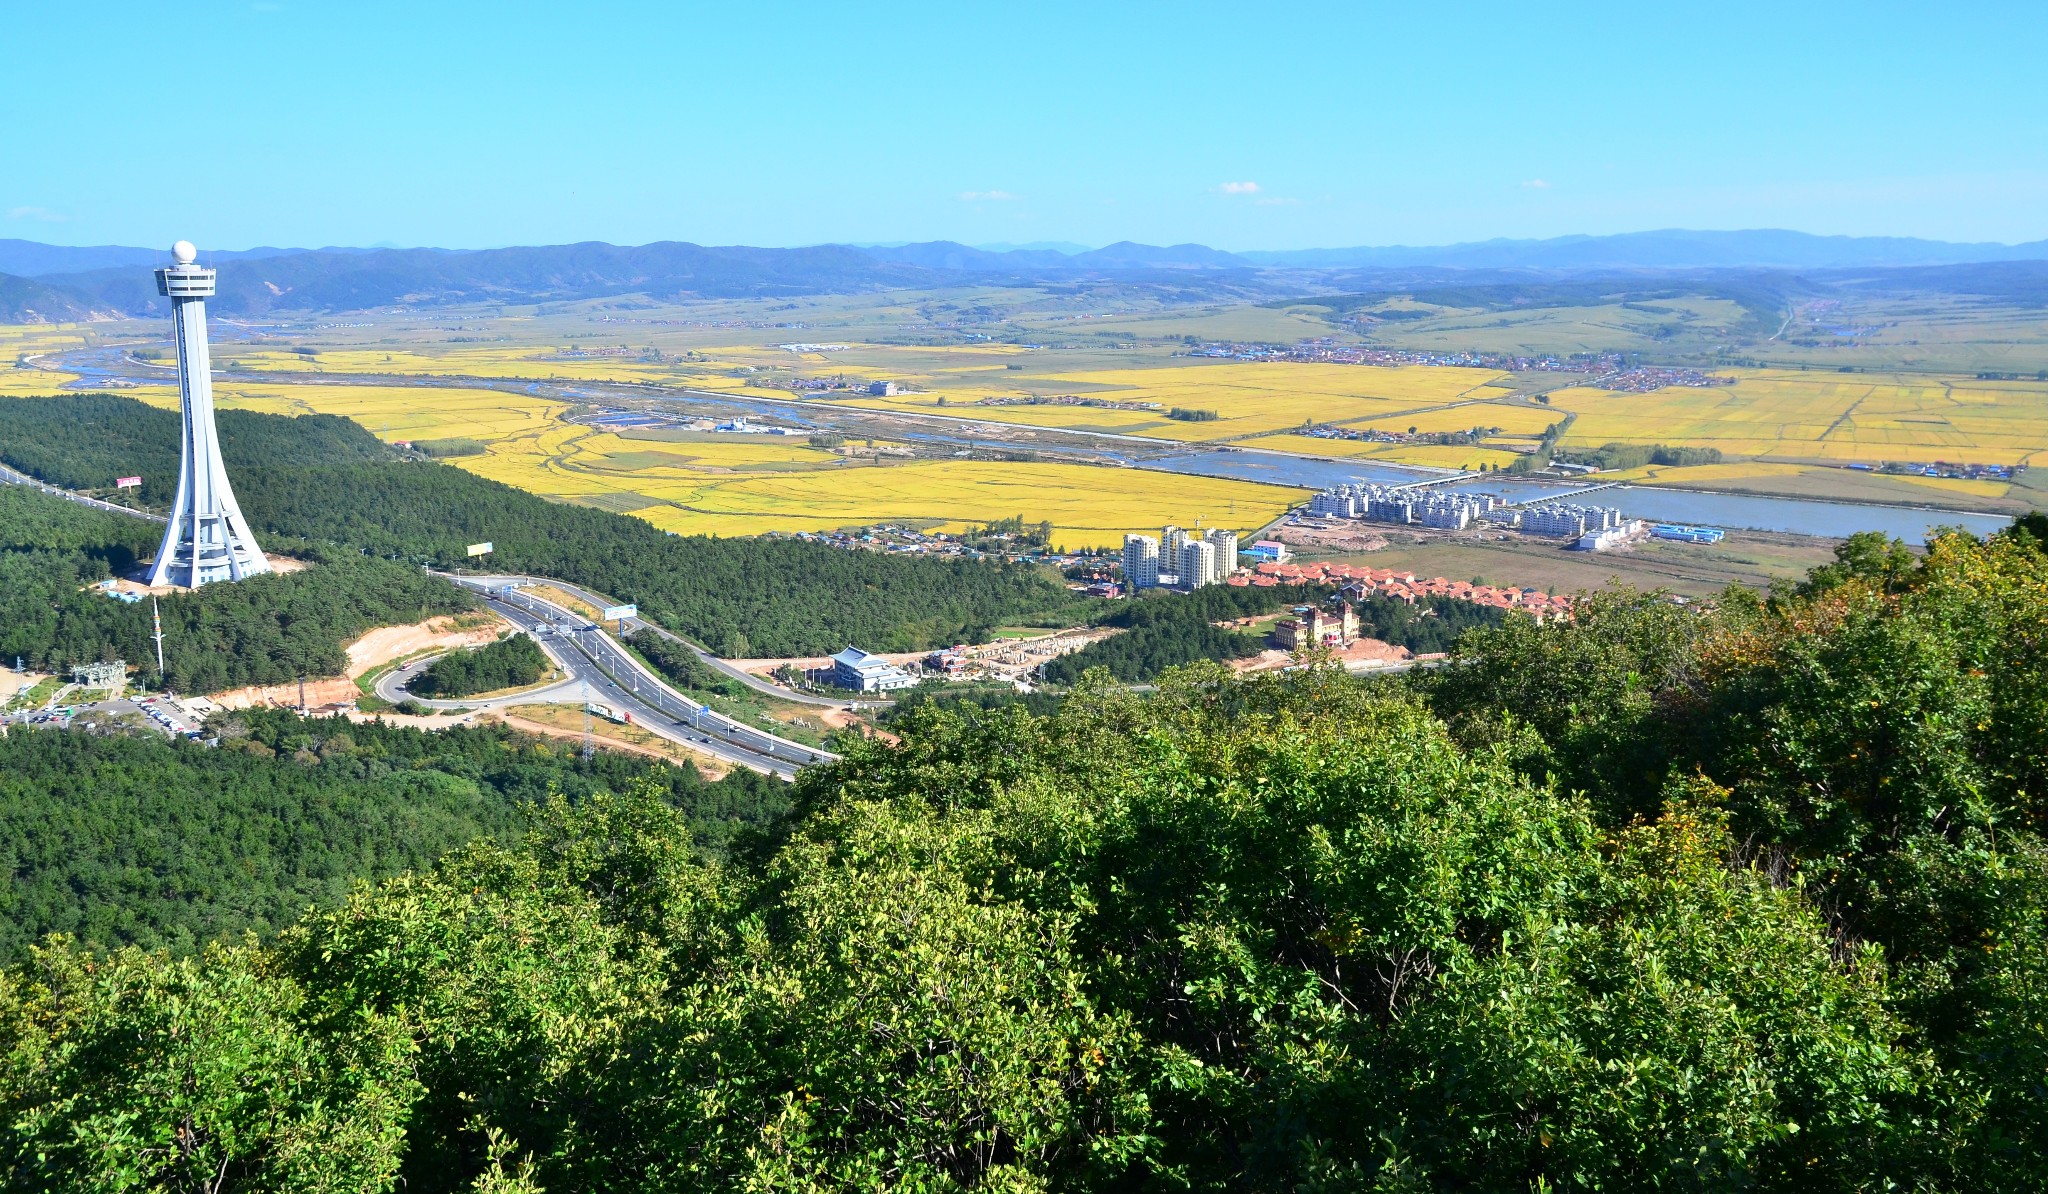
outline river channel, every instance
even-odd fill
[[[1895,506],[1623,485],[1597,489],[1576,500],[1585,504],[1618,507],[1626,518],[1842,539],[1860,531],[1879,531],[1914,545],[1923,545],[1932,529],[1957,526],[1982,537],[2010,524],[2010,516]],[[1297,458],[1269,452],[1210,450],[1133,463],[1137,467],[1319,489],[1346,482],[1405,484],[1440,475],[1386,465]],[[1447,488],[1499,494],[1511,502],[1537,501],[1588,489],[1587,480],[1553,482],[1490,480],[1451,483]]]

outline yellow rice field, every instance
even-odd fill
[[[1301,494],[1290,488],[1124,469],[1040,463],[928,461],[874,463],[811,448],[801,441],[733,437],[730,442],[666,442],[633,440],[566,424],[492,443],[488,454],[454,461],[476,473],[553,498],[584,502],[626,512],[676,532],[739,535],[915,521],[954,530],[1014,515],[1055,524],[1057,541],[1070,547],[1115,545],[1125,533],[1173,522],[1256,527],[1276,516]]]
[[[1673,387],[1643,395],[1577,388],[1552,392],[1552,406],[1577,413],[1567,444],[1592,447],[1607,442],[1663,443],[1718,447],[1729,456],[1858,461],[1946,461],[1989,464],[2048,463],[2048,383],[1983,381],[1882,374],[1845,374],[1771,370],[1735,370],[1736,385],[1701,389]]]
[[[679,533],[748,535],[771,531],[826,530],[885,522],[916,522],[955,530],[1015,515],[1054,522],[1057,541],[1069,547],[1114,546],[1126,532],[1199,521],[1248,529],[1265,524],[1303,494],[1285,487],[1118,468],[1018,462],[904,461],[820,451],[800,437],[705,435],[660,440],[636,439],[561,421],[564,402],[488,390],[269,383],[226,376],[215,382],[218,406],[283,414],[330,413],[352,418],[386,441],[463,437],[485,442],[486,454],[452,459],[454,465],[553,499],[580,502],[629,513]],[[176,392],[167,386],[132,390],[137,398],[162,406],[176,406]]]
[[[1499,393],[1483,388],[1501,375],[1490,370],[1422,367],[1390,369],[1354,366],[1283,363],[1217,363],[1140,369],[1045,372],[1030,378],[1030,390],[990,377],[992,395],[1073,392],[1107,400],[1158,403],[1161,411],[1121,411],[1059,406],[982,407],[956,394],[907,394],[887,399],[855,399],[857,405],[922,413],[954,413],[999,421],[1053,427],[1081,427],[1191,442],[1235,440],[1310,423],[1397,420],[1421,409]],[[1181,423],[1164,417],[1172,407],[1216,411],[1217,420]],[[936,405],[944,395],[947,407]]]
[[[320,413],[349,417],[386,442],[469,437],[488,443],[537,432],[555,424],[566,403],[493,391],[395,386],[338,386],[269,384],[222,377],[215,382],[216,406],[221,409],[245,409],[285,415]],[[161,406],[176,407],[178,395],[168,387],[149,387],[127,392],[135,397]]]
[[[930,520],[951,531],[1015,514],[1053,522],[1055,542],[1067,547],[1114,546],[1127,531],[1155,531],[1164,523],[1216,525],[1249,529],[1261,526],[1303,495],[1285,487],[1141,471],[1062,464],[943,461],[841,469],[827,477],[814,473],[777,473],[703,483],[671,499],[676,504],[634,511],[656,525],[686,533],[751,534],[773,529],[823,529],[887,521]]]
[[[650,362],[628,357],[559,358],[547,347],[461,347],[430,353],[398,349],[326,349],[311,358],[284,351],[239,352],[234,358],[239,367],[253,371],[486,378],[494,380],[550,380],[631,383],[642,382],[757,393],[766,396],[789,397],[783,390],[750,389],[747,378],[734,376],[730,364],[675,361]]]

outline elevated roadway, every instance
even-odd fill
[[[587,686],[592,700],[633,715],[635,725],[733,763],[789,777],[801,766],[838,759],[836,754],[748,726],[678,692],[596,624],[582,616],[494,578],[447,576],[450,580],[484,597],[492,609],[537,638],[573,677],[573,689],[560,685],[504,698],[514,704],[570,699]],[[434,708],[483,707],[477,702],[420,702]]]
[[[32,487],[46,494],[79,504],[94,507],[108,512],[130,516],[161,524],[168,520],[163,516],[118,505],[72,491],[53,486],[4,465],[0,465],[0,483]]]
[[[638,617],[624,619],[623,632],[626,637],[645,629],[692,652],[709,667],[759,693],[779,699],[823,708],[847,709],[859,702],[798,692],[776,685],[740,668],[654,623]],[[499,587],[539,584],[554,588],[599,609],[611,608],[624,603],[590,589],[554,578],[517,574],[468,575],[436,572],[454,581],[475,588],[470,582]],[[872,705],[878,698],[870,698],[864,703]]]

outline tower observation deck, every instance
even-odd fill
[[[195,587],[216,581],[235,580],[272,571],[233,496],[221,459],[215,421],[204,301],[216,292],[216,271],[195,265],[196,251],[190,242],[180,241],[173,248],[174,265],[155,271],[160,294],[171,298],[177,345],[182,418],[180,478],[164,537],[148,577],[148,584]]]

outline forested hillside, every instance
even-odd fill
[[[1042,671],[1049,684],[1074,684],[1091,668],[1103,667],[1119,680],[1147,682],[1170,668],[1201,660],[1225,661],[1252,656],[1267,648],[1266,635],[1220,628],[1216,622],[1269,613],[1329,598],[1329,586],[1297,585],[1272,588],[1207,586],[1185,594],[1156,590],[1141,594],[1138,600],[1118,604],[1097,619],[1097,624],[1127,628],[1124,632],[1048,662]],[[1453,599],[1427,599],[1415,604],[1376,595],[1354,603],[1362,634],[1423,654],[1446,651],[1468,628],[1500,625],[1503,611]]]
[[[267,936],[316,904],[333,907],[357,882],[430,866],[437,856],[480,837],[510,840],[519,834],[521,802],[545,801],[554,792],[579,801],[595,790],[651,786],[698,846],[716,853],[743,826],[768,822],[789,806],[781,783],[742,769],[712,783],[690,769],[609,751],[583,760],[572,746],[535,740],[495,727],[462,726],[438,732],[250,709],[219,722],[220,748],[161,738],[18,729],[0,740],[0,956],[12,961],[47,932],[65,932],[102,949],[131,944],[189,952],[201,943],[250,930]]]
[[[381,554],[445,566],[463,566],[468,543],[493,541],[492,568],[562,578],[637,604],[645,615],[725,656],[816,654],[856,643],[870,650],[909,650],[985,636],[997,624],[1085,609],[1050,572],[1036,567],[846,551],[794,540],[673,536],[633,517],[552,502],[447,465],[420,463],[254,471],[238,490],[246,513],[260,525],[363,547]]]
[[[998,624],[1041,619],[1057,624],[1088,609],[1045,569],[845,551],[797,541],[672,536],[635,518],[585,507],[557,504],[445,464],[384,462],[351,448],[329,451],[328,423],[245,413],[255,430],[241,437],[243,445],[265,444],[262,463],[229,451],[230,472],[240,503],[260,536],[280,535],[325,542],[415,564],[465,566],[468,544],[492,541],[491,567],[559,577],[638,604],[646,615],[724,655],[797,655],[835,651],[853,642],[871,650],[907,650],[983,637]],[[98,396],[93,404],[71,400],[0,400],[0,459],[58,484],[108,484],[99,474],[139,455],[161,433],[175,450],[177,419],[126,398]],[[274,443],[304,434],[304,442],[288,450]],[[89,444],[79,420],[95,421]],[[169,416],[168,432],[148,421]],[[351,436],[369,436],[345,420]]]
[[[179,692],[206,693],[249,684],[287,683],[301,676],[335,675],[346,667],[346,644],[373,628],[471,609],[475,599],[414,567],[328,546],[272,541],[271,546],[298,551],[315,564],[307,571],[267,575],[161,598],[165,663],[163,684]],[[108,513],[18,486],[0,486],[0,656],[10,665],[19,657],[30,667],[61,672],[76,663],[125,658],[136,679],[156,685],[151,603],[127,604],[83,586],[128,572],[154,549],[162,527],[130,516]]]
[[[1269,589],[1208,586],[1184,594],[1159,589],[1140,593],[1136,599],[1118,604],[1098,619],[1099,624],[1122,628],[1124,632],[1091,644],[1077,652],[1050,660],[1041,668],[1044,679],[1052,685],[1074,684],[1090,669],[1103,668],[1116,678],[1129,682],[1148,682],[1170,668],[1200,660],[1224,661],[1256,655],[1265,648],[1263,635],[1218,628],[1214,622],[1266,613],[1329,596],[1328,587],[1297,585]]]
[[[178,481],[181,422],[179,413],[109,394],[67,394],[35,399],[0,401],[0,462],[61,487],[84,490],[108,490],[120,476],[141,475],[140,502],[159,508],[172,502]],[[223,459],[238,490],[245,470],[261,467],[288,467],[395,459],[397,454],[352,420],[332,415],[282,416],[224,409],[215,413]]]
[[[1726,596],[1706,611],[1618,592],[1587,604],[1577,624],[1539,627],[1517,616],[1460,644],[1458,664],[1424,680],[1361,682],[1325,668],[1245,681],[1211,664],[1168,676],[1156,697],[1085,685],[1052,715],[924,705],[800,780],[791,817],[720,862],[704,857],[685,815],[638,792],[553,804],[517,845],[480,842],[311,916],[273,942],[176,960],[129,950],[104,960],[53,942],[0,981],[0,1162],[15,1187],[77,1188],[113,1171],[162,1188],[454,1190],[986,1189],[2033,1191],[2048,1183],[2048,803],[2048,568],[2039,521],[1988,543],[1945,537],[1921,560],[1883,540],[1857,539],[1798,593]]]
[[[551,662],[534,639],[524,634],[514,633],[478,649],[451,652],[436,660],[408,683],[407,689],[416,695],[434,698],[456,698],[533,684],[549,670]]]

